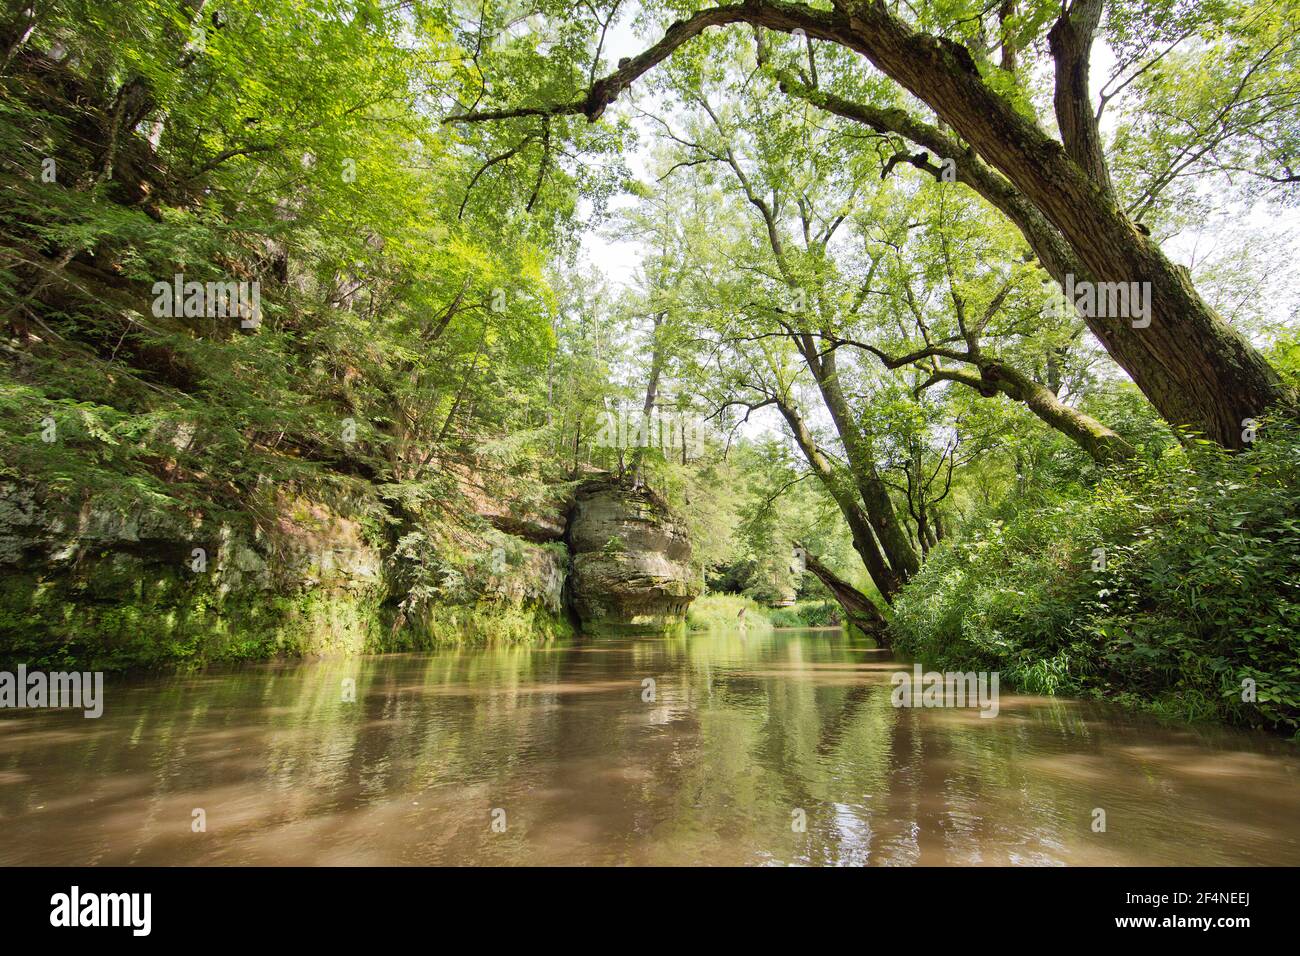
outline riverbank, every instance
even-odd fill
[[[1251,451],[1234,455],[1201,443],[1170,449],[1156,461],[1136,461],[1103,475],[1091,485],[1046,498],[1009,521],[987,519],[967,529],[966,537],[938,547],[896,600],[890,629],[899,650],[946,669],[1000,671],[1004,679],[1029,692],[1110,699],[1179,720],[1214,720],[1300,736],[1300,469],[1300,429],[1278,420],[1263,433]]]

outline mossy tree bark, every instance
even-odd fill
[[[1137,452],[1127,440],[1094,418],[1064,403],[1049,389],[1015,369],[995,361],[986,361],[979,363],[978,371],[952,367],[941,367],[930,371],[929,379],[921,385],[922,389],[935,381],[959,382],[989,397],[1000,393],[1025,404],[1037,417],[1078,444],[1100,465],[1132,458]]]
[[[1150,284],[1150,325],[1123,317],[1082,316],[1090,329],[1169,423],[1196,430],[1228,448],[1243,445],[1243,420],[1259,416],[1276,403],[1294,408],[1297,400],[1257,350],[1198,295],[1184,271],[1168,260],[1158,246],[1121,211],[1111,192],[1087,100],[1086,61],[1101,0],[1076,1],[1052,30],[1052,47],[1058,70],[1055,103],[1065,145],[1057,142],[985,83],[967,48],[947,39],[916,33],[879,3],[840,3],[832,14],[806,13],[821,26],[822,36],[860,52],[884,72],[930,106],[986,162],[996,169],[1058,230],[1094,282]]]

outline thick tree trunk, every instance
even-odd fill
[[[1275,373],[1258,352],[1200,300],[1184,272],[1170,262],[1130,223],[1111,227],[1112,244],[1089,239],[1087,225],[1077,225],[1074,231],[1093,253],[1088,263],[1051,220],[1006,178],[939,130],[917,123],[900,110],[880,110],[803,87],[784,76],[783,88],[824,108],[878,130],[901,135],[943,157],[956,158],[955,179],[971,187],[1015,223],[1046,271],[1061,285],[1103,281],[1150,282],[1150,326],[1135,329],[1133,319],[1083,315],[1086,325],[1170,423],[1194,426],[1228,448],[1241,446],[1242,418],[1254,417],[1272,401],[1294,406],[1296,397],[1281,385]],[[1118,217],[1123,217],[1099,186],[1082,185],[1082,190]],[[910,163],[937,175],[939,168],[927,153],[908,157]],[[1142,274],[1156,279],[1141,279],[1132,262],[1149,261]],[[1169,302],[1183,303],[1183,312],[1170,311]],[[1096,263],[1104,261],[1103,272],[1096,272]]]
[[[1063,143],[1067,152],[1091,179],[1109,194],[1111,182],[1102,146],[1098,119],[1092,108],[1090,86],[1090,53],[1094,35],[1101,18],[1103,0],[1073,0],[1068,12],[1059,19],[1048,34],[1049,46],[1055,65],[1054,107]]]
[[[1227,447],[1242,447],[1243,420],[1257,417],[1276,402],[1295,409],[1296,398],[1256,349],[1200,298],[1183,270],[1175,266],[1119,209],[1104,186],[1067,154],[1067,150],[985,84],[967,49],[951,41],[913,32],[881,4],[839,4],[844,13],[833,18],[844,25],[831,38],[853,48],[927,104],[986,161],[996,168],[1057,228],[1097,283],[1138,283],[1149,292],[1149,318],[1117,317],[1082,315],[1089,328],[1169,423],[1198,431]],[[1090,147],[1078,146],[1081,159]]]
[[[843,610],[848,621],[873,638],[882,646],[889,647],[887,624],[882,614],[869,598],[827,567],[815,556],[805,550],[806,566],[830,591]]]

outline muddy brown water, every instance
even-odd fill
[[[892,707],[890,674],[909,667],[837,630],[785,630],[597,640],[260,666],[181,677],[105,682],[105,715],[94,721],[68,711],[0,711],[0,864],[1070,864],[1075,865],[1300,864],[1300,748],[1263,734],[1159,722],[1114,706],[1001,693],[997,717],[981,718],[977,709]],[[1097,809],[1105,811],[1105,832],[1094,832]]]

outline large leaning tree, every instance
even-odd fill
[[[1082,315],[1091,331],[1167,421],[1231,447],[1242,446],[1244,422],[1277,407],[1293,415],[1299,401],[1256,348],[1197,293],[1186,270],[1169,260],[1141,217],[1151,202],[1127,203],[1114,184],[1100,120],[1108,102],[1126,89],[1136,89],[1175,59],[1175,49],[1228,50],[1217,109],[1186,131],[1188,162],[1164,182],[1222,154],[1248,154],[1253,174],[1285,186],[1300,180],[1286,164],[1286,143],[1294,139],[1294,91],[1279,94],[1268,85],[1291,68],[1298,53],[1292,0],[1284,0],[1243,13],[1238,5],[1152,0],[1105,4],[1105,0],[932,0],[902,4],[865,0],[801,3],[761,0],[715,5],[667,0],[642,7],[680,17],[639,54],[622,59],[616,69],[597,78],[601,48],[618,4],[537,4],[535,13],[563,22],[570,43],[587,10],[596,62],[584,70],[571,55],[544,82],[494,84],[490,68],[480,89],[449,121],[549,124],[566,116],[595,120],[637,80],[672,55],[688,55],[691,42],[721,27],[754,30],[760,55],[786,94],[898,139],[904,161],[965,184],[1013,221],[1046,271],[1060,283],[1149,284],[1150,312],[1138,322],[1129,316]],[[1089,80],[1094,46],[1106,24],[1115,24],[1108,39],[1120,62],[1095,104]],[[1035,70],[1052,75],[1051,115],[1039,116],[1032,99]],[[764,32],[791,37],[765,55]],[[1231,137],[1263,144],[1234,150]],[[806,44],[806,59],[789,55]]]

